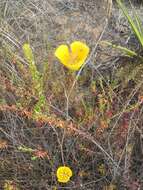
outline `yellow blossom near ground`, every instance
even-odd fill
[[[74,41],[74,42],[69,45],[70,46],[66,45],[61,45],[57,48],[55,52],[55,56],[60,60],[60,62],[70,70],[76,71],[80,69],[80,68],[84,63],[89,53],[89,49],[90,50],[88,46],[84,43],[79,41]]]
[[[69,167],[65,166],[60,166],[57,170],[56,175],[58,179],[59,182],[63,183],[67,183],[69,181],[73,174],[72,175],[72,171]]]

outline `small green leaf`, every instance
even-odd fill
[[[19,151],[26,152],[30,152],[30,153],[34,151],[34,149],[24,146],[19,146],[18,149]]]
[[[36,156],[32,156],[31,159],[32,161],[33,159],[33,161],[37,159],[37,157]]]

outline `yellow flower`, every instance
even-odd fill
[[[69,69],[75,71],[79,70],[80,68],[84,63],[89,53],[89,48],[86,44],[79,41],[74,41],[74,42],[69,45],[70,46],[66,45],[61,45],[57,48],[55,52],[55,56],[59,59],[61,63]]]
[[[60,166],[57,170],[56,174],[59,182],[63,183],[67,183],[69,181],[73,174],[72,175],[72,170],[68,167],[64,166]]]

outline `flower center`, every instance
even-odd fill
[[[78,62],[80,60],[79,57],[78,53],[74,53],[70,52],[70,55],[69,64],[74,64]]]

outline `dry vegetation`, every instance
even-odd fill
[[[130,29],[127,21],[121,12],[117,7],[116,3],[112,6],[112,0],[78,0],[0,0],[0,189],[5,190],[58,190],[62,189],[89,190],[143,190],[143,159],[142,138],[143,112],[142,108],[143,102],[143,73],[142,48]],[[67,69],[55,59],[54,54],[55,48],[62,43],[70,43],[76,39],[87,43],[91,50],[91,53],[87,62],[83,69],[76,72],[71,72]],[[56,171],[58,167],[63,165],[67,165],[72,169],[73,175],[71,179],[68,183],[64,184],[58,182],[56,176]],[[107,40],[116,44],[121,45],[136,51],[141,56],[131,57],[127,57],[117,50],[106,46],[100,41]],[[29,68],[29,64],[23,52],[22,48],[24,43],[29,43],[32,48],[37,69],[35,76]],[[140,2],[136,2],[138,7],[137,9],[141,14]]]

